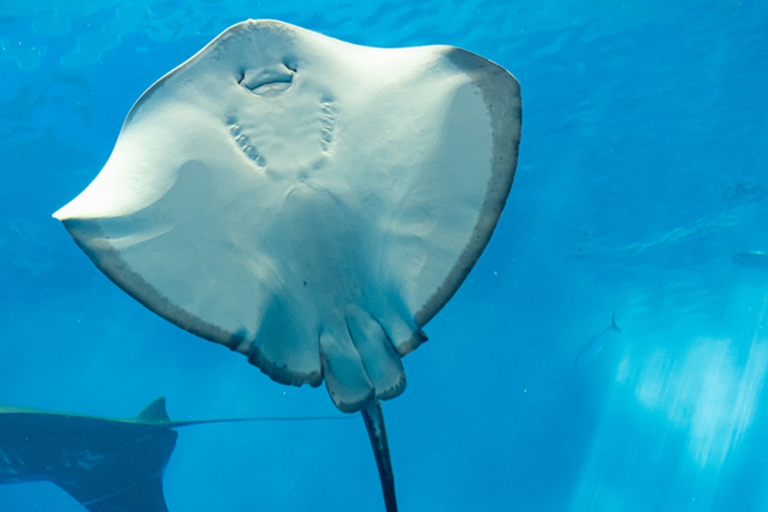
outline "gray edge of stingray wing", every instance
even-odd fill
[[[243,341],[243,336],[238,333],[231,333],[213,324],[209,323],[179,307],[160,293],[142,277],[131,269],[112,246],[96,223],[74,219],[63,220],[65,227],[77,244],[106,276],[125,292],[147,308],[173,324],[199,337],[225,346],[234,351]],[[322,375],[320,371],[307,373],[290,371],[283,366],[279,366],[263,356],[257,348],[249,356],[249,361],[276,382],[293,385],[307,384],[317,388],[322,382]]]
[[[487,59],[458,48],[452,48],[446,52],[446,58],[458,68],[466,73],[480,90],[491,115],[493,139],[492,175],[487,184],[486,198],[482,208],[482,212],[466,247],[440,287],[415,314],[416,324],[421,327],[431,320],[456,292],[479,258],[489,241],[502,212],[511,188],[517,164],[522,120],[522,103],[519,83],[508,71]],[[415,334],[411,341],[414,349],[421,342]]]

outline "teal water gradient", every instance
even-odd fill
[[[229,25],[247,18],[277,18],[356,43],[377,46],[453,44],[481,54],[508,68],[522,82],[524,123],[518,174],[507,207],[488,249],[455,298],[426,328],[431,340],[405,359],[408,391],[384,405],[401,510],[446,512],[549,511],[759,511],[768,509],[768,437],[768,392],[763,387],[768,371],[768,271],[760,259],[738,255],[768,250],[768,5],[762,1],[683,1],[657,8],[645,2],[544,1],[306,2],[172,1],[0,2],[0,402],[101,416],[130,417],[159,395],[167,396],[170,416],[177,420],[237,416],[329,415],[335,412],[324,390],[278,386],[235,354],[182,332],[143,309],[100,274],[50,216],[96,176],[133,101],[155,80],[186,59]],[[214,425],[181,431],[164,480],[170,511],[381,511],[382,507],[375,466],[361,421],[270,425]],[[0,510],[76,511],[79,505],[52,484],[0,485]],[[583,369],[573,364],[580,349],[609,324],[613,309],[622,331]]]

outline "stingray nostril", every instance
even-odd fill
[[[287,57],[283,59],[283,65],[292,72],[295,73],[297,72],[297,63],[295,57]]]

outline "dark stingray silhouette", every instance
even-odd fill
[[[13,406],[0,405],[0,484],[40,481],[51,481],[68,493],[91,512],[167,512],[162,483],[165,468],[176,443],[177,435],[175,428],[197,424],[242,421],[278,421],[316,419],[338,419],[342,417],[320,418],[253,418],[192,421],[171,421],[166,411],[164,397],[153,402],[134,419],[112,419],[36,410]]]

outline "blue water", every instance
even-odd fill
[[[40,2],[0,2],[0,403],[113,417],[133,417],[157,396],[167,396],[170,417],[177,420],[223,417],[337,414],[324,389],[294,388],[275,384],[236,354],[177,329],[144,309],[100,274],[50,214],[87,186],[106,160],[130,105],[155,80],[186,59],[228,26],[247,18],[276,18],[355,43],[387,47],[440,43],[464,47],[504,66],[522,82],[525,122],[517,176],[505,211],[489,247],[457,295],[426,328],[431,340],[405,359],[409,390],[384,406],[401,511],[768,511],[768,327],[768,265],[758,252],[768,250],[768,1],[667,2],[523,1],[229,2],[212,0]],[[383,511],[377,474],[361,419],[340,422],[208,425],[182,429],[164,479],[170,511]],[[80,505],[51,483],[0,486],[0,510],[78,511]],[[574,365],[577,353],[610,325],[613,310],[620,330],[586,364]]]

